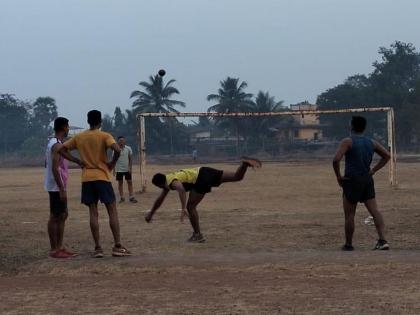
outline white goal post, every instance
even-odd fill
[[[180,117],[259,117],[274,116],[317,115],[322,115],[346,113],[358,113],[379,112],[383,112],[387,114],[387,127],[388,147],[391,157],[389,165],[389,181],[391,186],[395,186],[397,183],[396,172],[396,157],[395,134],[395,126],[394,111],[392,107],[376,107],[374,108],[358,108],[348,109],[326,110],[299,110],[276,112],[264,112],[256,113],[252,112],[230,113],[199,112],[167,113],[141,113],[137,115],[138,123],[138,145],[139,151],[141,192],[146,191],[147,178],[146,177],[146,154],[145,131],[145,118],[150,117],[169,117],[173,118]]]

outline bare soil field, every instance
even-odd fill
[[[199,208],[202,230],[208,241],[202,244],[190,244],[185,241],[192,233],[188,222],[179,223],[179,203],[177,194],[172,192],[150,225],[144,222],[143,215],[151,206],[159,191],[151,186],[146,193],[138,195],[139,203],[118,205],[123,243],[134,253],[130,258],[111,258],[112,239],[105,208],[101,207],[101,235],[106,257],[102,259],[89,258],[93,248],[86,207],[80,204],[80,170],[72,170],[69,188],[69,218],[66,225],[65,244],[81,254],[74,259],[58,260],[48,258],[49,244],[45,225],[49,216],[48,195],[43,190],[43,168],[0,169],[0,314],[279,314],[420,314],[420,182],[417,177],[420,172],[420,163],[400,163],[398,167],[399,187],[389,188],[386,169],[376,176],[378,202],[384,215],[391,250],[387,252],[371,251],[377,239],[374,227],[362,224],[367,213],[363,206],[359,206],[354,243],[356,250],[350,253],[339,251],[343,241],[343,221],[340,190],[336,183],[329,161],[309,163],[266,163],[261,170],[248,172],[243,182],[226,184],[206,196]],[[180,165],[148,165],[149,174],[180,169]],[[211,164],[214,168],[233,169],[237,166],[232,164]],[[139,186],[138,175],[134,182]]]

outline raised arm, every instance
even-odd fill
[[[340,163],[346,152],[351,149],[352,141],[350,138],[344,138],[340,143],[333,160],[333,167],[337,180],[337,181],[340,186],[342,185],[342,181],[344,178],[341,174],[340,167]]]
[[[375,166],[371,169],[370,174],[373,175],[387,164],[391,157],[389,151],[384,148],[380,143],[374,140],[373,139],[374,150],[381,158]]]
[[[159,209],[166,197],[169,191],[168,189],[163,189],[161,193],[155,201],[153,205],[151,210],[146,213],[145,218],[146,222],[150,223],[155,212]]]

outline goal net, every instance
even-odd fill
[[[290,110],[278,112],[251,113],[247,112],[235,113],[217,113],[211,112],[183,113],[141,113],[137,115],[138,123],[138,148],[139,152],[141,191],[145,191],[149,182],[147,176],[146,167],[149,162],[159,164],[179,164],[188,165],[236,161],[241,155],[252,155],[264,161],[298,161],[331,160],[332,155],[336,149],[340,139],[349,134],[349,122],[352,115],[364,115],[368,120],[368,135],[380,141],[383,145],[387,146],[391,154],[391,160],[389,164],[389,181],[391,185],[396,185],[396,156],[394,110],[390,107],[343,109],[335,110],[319,110],[311,108],[305,109],[292,107]]]

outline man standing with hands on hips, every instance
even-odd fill
[[[114,170],[114,176],[116,172],[116,179],[118,182],[118,188],[120,196],[120,203],[125,202],[123,181],[125,177],[127,183],[129,194],[129,200],[131,203],[135,203],[139,202],[135,198],[133,193],[132,172],[132,151],[131,147],[127,145],[124,137],[119,135],[118,140],[118,144],[120,148],[120,157],[119,157]]]
[[[100,241],[98,202],[101,201],[105,206],[107,210],[109,218],[109,223],[114,239],[114,246],[112,249],[112,255],[118,257],[132,255],[121,243],[119,219],[115,201],[115,196],[111,182],[112,177],[111,172],[114,168],[120,153],[120,148],[110,134],[100,130],[102,122],[101,112],[96,110],[92,110],[88,112],[89,129],[76,135],[72,138],[64,143],[62,149],[64,156],[72,156],[68,151],[78,150],[84,165],[82,176],[82,192],[81,201],[89,208],[90,220],[90,226],[95,245],[93,257],[100,258],[104,256]],[[107,153],[108,149],[114,150],[114,155],[112,161],[108,161]]]
[[[367,209],[372,216],[378,233],[378,240],[374,248],[376,250],[389,250],[389,245],[385,238],[384,231],[385,227],[383,217],[377,206],[373,175],[385,166],[390,158],[390,153],[378,142],[364,135],[367,123],[366,118],[359,116],[353,116],[350,123],[351,131],[351,136],[342,140],[333,159],[333,167],[338,183],[343,188],[343,205],[345,217],[345,237],[346,241],[342,248],[345,252],[354,250],[352,243],[355,226],[354,222],[357,205],[359,202],[364,203]],[[345,157],[345,175],[341,176],[340,165],[340,161]],[[375,153],[379,155],[380,159],[371,169],[373,157]]]

